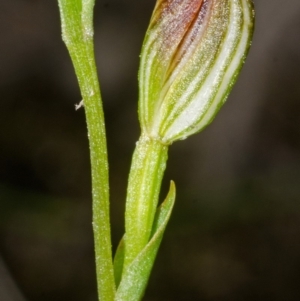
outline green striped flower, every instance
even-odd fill
[[[158,0],[153,13],[143,46],[139,74],[139,117],[142,129],[147,136],[166,144],[170,144],[176,140],[185,138],[190,135],[200,131],[210,123],[226,99],[235,81],[247,54],[251,41],[253,31],[254,13],[251,0]]]

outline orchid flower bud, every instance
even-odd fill
[[[167,145],[179,139],[184,139],[192,134],[200,131],[209,124],[225,101],[235,81],[247,54],[252,38],[254,18],[254,12],[251,0],[157,0],[157,1],[143,45],[139,74],[139,117],[142,129],[146,135]]]

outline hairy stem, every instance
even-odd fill
[[[63,39],[69,51],[73,63],[80,88],[85,110],[88,131],[92,176],[93,212],[93,225],[95,244],[97,275],[97,281],[100,301],[113,301],[115,296],[115,286],[112,261],[110,221],[109,212],[109,195],[108,166],[106,140],[104,117],[101,97],[94,56],[92,17],[93,1],[67,0],[59,0],[59,4],[62,24]]]
[[[125,252],[124,265],[123,269],[126,270],[127,267],[146,245],[148,243],[151,233],[154,216],[156,211],[161,183],[166,165],[168,147],[159,142],[147,137],[146,135],[142,135],[138,142],[133,156],[129,178],[127,194],[125,218]]]

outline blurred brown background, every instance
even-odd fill
[[[204,132],[172,146],[162,193],[166,192],[169,180],[174,179],[178,188],[177,203],[163,241],[144,301],[177,301],[192,300],[215,301],[300,301],[300,43],[300,0],[256,0],[256,32],[248,60],[229,100],[215,120]],[[0,259],[0,301],[67,301],[97,301],[92,237],[89,156],[83,108],[75,112],[74,107],[81,99],[69,57],[61,39],[58,9],[56,0],[0,0]],[[127,176],[133,149],[140,132],[137,117],[137,73],[140,48],[155,0],[97,0],[95,15],[96,53],[106,116],[110,167],[113,243],[114,249],[123,232],[123,215]]]

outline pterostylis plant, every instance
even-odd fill
[[[252,0],[157,0],[142,48],[139,73],[139,93],[138,112],[141,129],[141,135],[134,152],[128,183],[125,218],[125,233],[113,258],[111,248],[111,239],[109,215],[109,194],[108,171],[104,116],[94,56],[93,35],[93,9],[95,0],[58,0],[62,25],[62,35],[71,57],[80,86],[86,117],[90,147],[93,200],[93,226],[95,242],[96,265],[99,301],[137,301],[142,299],[156,255],[174,204],[175,196],[175,186],[172,181],[169,192],[162,204],[158,206],[161,183],[166,165],[169,146],[177,140],[181,140],[204,129],[211,121],[224,103],[233,85],[244,62],[251,43],[254,19]]]

